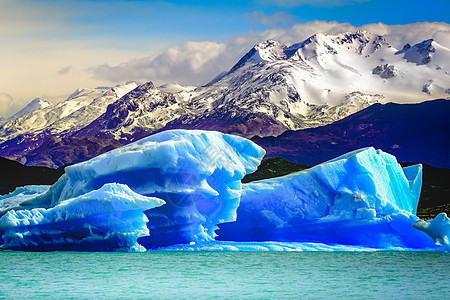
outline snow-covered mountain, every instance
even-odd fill
[[[134,82],[112,88],[80,89],[76,91],[64,101],[59,103],[50,105],[43,108],[32,111],[17,118],[8,121],[0,125],[0,156],[11,158],[30,165],[41,165],[33,162],[25,157],[40,147],[46,147],[50,141],[59,141],[63,138],[69,136],[73,133],[89,124],[105,112],[109,104],[113,103],[125,94],[138,86]],[[99,141],[98,145],[89,140],[91,150],[96,149],[96,153],[100,154],[99,148],[102,144],[108,147],[112,144],[119,147],[119,143]],[[54,164],[50,162],[42,164],[52,167],[60,166],[61,164]],[[58,154],[58,150],[47,148],[47,152],[52,151]],[[79,152],[75,155],[79,156]]]
[[[289,129],[298,129],[318,126],[335,121],[348,115],[343,113],[351,102],[355,109],[347,110],[349,114],[376,102],[398,102],[405,103],[422,101],[428,98],[449,98],[450,78],[450,50],[430,40],[418,44],[403,52],[393,48],[380,36],[361,31],[333,36],[317,34],[302,42],[288,47],[275,41],[268,41],[254,47],[226,74],[205,87],[196,90],[197,96],[192,100],[203,102],[204,107],[210,107],[201,117],[191,116],[191,118],[204,120],[205,116],[215,114],[215,111],[232,111],[236,114],[249,113],[262,113]],[[342,114],[336,115],[339,110]]]
[[[33,113],[35,111],[43,109],[52,105],[50,102],[43,100],[39,98],[37,98],[33,100],[27,105],[19,111],[7,119],[9,121],[14,120],[23,116],[27,114]]]
[[[99,137],[107,148],[112,144],[104,141],[114,140],[126,143],[159,131],[174,128],[192,128],[217,130],[249,137],[256,136],[276,136],[286,131],[320,126],[337,121],[373,104],[390,102],[412,103],[434,98],[450,98],[450,50],[429,39],[413,46],[406,45],[400,50],[390,46],[383,37],[363,31],[335,35],[317,34],[302,42],[289,46],[270,40],[255,46],[228,71],[219,75],[206,85],[195,89],[174,84],[156,87],[150,82],[138,86],[132,84],[112,89],[78,90],[64,102],[35,111],[0,126],[0,156],[20,158],[29,165],[29,158],[35,159],[40,143],[29,142],[39,140],[41,135],[58,137],[55,143],[62,143],[66,150],[70,143],[61,142],[60,137],[77,139]],[[45,155],[45,149],[40,149],[39,155]],[[70,162],[70,156],[59,164]],[[26,146],[20,152],[21,143]]]
[[[113,137],[116,139],[126,138],[124,139],[134,140],[152,133],[162,128],[170,121],[178,118],[186,112],[186,106],[190,98],[189,93],[183,92],[175,94],[164,92],[154,86],[153,82],[148,82],[139,86],[109,106],[106,112],[87,126],[74,134],[76,136],[102,136]]]
[[[400,51],[390,46],[383,37],[362,31],[354,33],[346,33],[333,36],[322,34],[317,34],[302,42],[291,46],[287,46],[275,41],[267,41],[254,47],[228,72],[217,77],[206,86],[190,91],[184,91],[174,94],[172,104],[157,109],[153,106],[143,107],[148,100],[148,96],[133,95],[133,108],[139,101],[143,103],[139,111],[127,116],[120,123],[121,129],[96,126],[97,131],[114,133],[116,137],[133,135],[142,136],[142,130],[146,132],[174,128],[192,128],[213,129],[250,137],[256,135],[264,136],[280,134],[289,129],[303,129],[331,123],[376,103],[396,102],[403,103],[416,102],[431,98],[446,98],[450,96],[450,50],[430,40],[412,46],[406,46]],[[115,113],[116,117],[122,113],[128,99],[121,99],[121,105],[111,109],[103,124]],[[156,95],[151,101],[158,101]]]
[[[106,111],[107,106],[112,103],[137,86],[135,82],[129,84],[112,88],[83,89],[79,89],[64,101],[56,104],[41,101],[40,99],[35,99],[23,109],[14,115],[5,123],[0,126],[0,142],[10,140],[20,135],[38,134],[44,131],[48,134],[59,134],[77,130],[89,124]]]

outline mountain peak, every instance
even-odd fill
[[[382,36],[368,32],[368,31],[361,30],[354,32],[349,32],[342,34],[336,36],[335,39],[337,44],[342,45],[346,45],[350,48],[354,50],[358,54],[362,54],[369,55],[373,53],[380,48],[384,46],[387,47],[391,47],[387,42]]]
[[[124,85],[118,85],[112,89],[119,99],[125,95],[129,92],[138,87],[138,84],[135,82],[128,82]]]
[[[247,63],[251,63],[256,64],[261,62],[270,61],[281,60],[286,59],[286,55],[285,51],[287,47],[279,42],[272,40],[267,40],[267,41],[260,43],[256,45],[245,55],[239,60],[237,64],[233,66],[229,73],[233,72]]]
[[[299,57],[305,60],[316,59],[320,57],[326,57],[330,55],[335,55],[346,52],[350,54],[355,53],[361,55],[369,56],[382,47],[391,47],[382,36],[365,31],[357,31],[355,32],[348,32],[336,35],[330,35],[322,33],[318,33],[313,35],[304,41],[290,46],[286,52],[288,57],[296,59]]]
[[[81,94],[84,90],[83,88],[79,88],[71,94],[66,100],[67,101],[68,101],[76,97]]]
[[[47,107],[52,105],[50,102],[43,100],[40,98],[35,98],[28,104],[23,108],[12,116],[8,118],[8,121],[13,120],[19,118],[24,115]]]
[[[149,81],[145,83],[138,86],[137,88],[142,89],[140,90],[145,89],[156,89],[156,87],[152,81]]]
[[[258,50],[262,50],[271,48],[276,47],[284,47],[284,45],[277,41],[270,39],[268,40],[267,40],[254,46],[255,49]]]

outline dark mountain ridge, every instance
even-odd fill
[[[415,104],[375,104],[341,120],[326,126],[295,131],[288,131],[277,137],[256,137],[251,140],[263,147],[267,152],[266,157],[281,157],[291,162],[309,165],[315,165],[356,149],[372,146],[394,155],[400,162],[418,162],[441,168],[450,168],[450,100],[439,99]]]
[[[13,191],[18,187],[28,185],[50,185],[56,182],[63,173],[64,175],[64,170],[58,169],[53,169],[45,167],[29,166],[25,166],[17,162],[0,157],[0,195],[9,193]]]

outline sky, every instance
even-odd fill
[[[0,0],[0,116],[9,116],[37,97],[54,102],[62,100],[78,88],[94,88],[98,86],[112,86],[130,81],[146,82],[151,80],[156,84],[175,83],[199,86],[205,84],[222,72],[228,70],[254,45],[269,39],[274,39],[289,45],[299,42],[318,32],[333,34],[350,31],[364,30],[383,35],[392,46],[400,48],[407,42],[411,44],[430,38],[450,49],[450,0],[430,0],[426,1],[402,0],[267,0],[240,1],[236,0],[180,1],[108,0]]]

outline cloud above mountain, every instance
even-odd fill
[[[9,95],[5,93],[0,92],[0,113],[3,114],[4,114],[8,112],[13,101],[13,98]]]
[[[95,78],[100,78],[115,82],[129,80],[153,80],[158,83],[175,82],[192,85],[204,85],[221,72],[229,70],[252,46],[268,39],[274,39],[286,44],[295,44],[318,32],[330,34],[335,34],[360,30],[364,30],[384,36],[393,47],[400,49],[407,43],[414,44],[430,38],[434,39],[443,46],[450,48],[450,24],[442,23],[418,23],[403,25],[388,25],[381,23],[364,25],[359,27],[346,23],[315,21],[304,23],[299,23],[287,28],[280,28],[272,29],[247,35],[240,35],[233,38],[224,43],[210,42],[188,42],[183,45],[168,48],[164,53],[156,56],[149,56],[115,65],[104,64],[92,67],[89,70]]]

